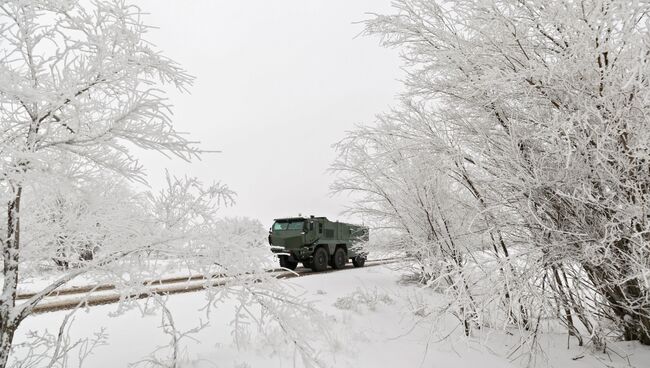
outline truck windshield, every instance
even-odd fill
[[[273,228],[274,231],[293,230],[303,230],[304,225],[304,221],[296,221],[286,222],[288,221],[281,222],[279,221],[274,223]]]

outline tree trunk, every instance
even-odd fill
[[[5,368],[8,362],[9,356],[16,327],[13,323],[13,321],[6,321],[3,319],[0,323],[0,368]],[[4,323],[9,322],[11,323]]]
[[[617,322],[623,333],[623,339],[626,341],[638,340],[641,344],[650,345],[650,305],[643,303],[637,303],[647,299],[647,291],[640,284],[638,279],[634,278],[630,278],[621,284],[616,281],[630,274],[621,274],[620,270],[614,274],[601,267],[586,265],[582,266],[587,272],[600,294],[607,300],[609,308],[617,319]]]
[[[626,280],[622,287],[625,297],[626,306],[629,310],[624,320],[625,324],[625,340],[639,340],[640,344],[650,345],[650,307],[645,300],[647,300],[647,291],[642,288],[637,278]]]
[[[17,284],[18,284],[19,266],[20,228],[20,204],[22,192],[22,187],[18,186],[15,192],[14,197],[7,205],[7,236],[6,240],[3,244],[3,255],[4,265],[3,269],[4,283],[2,293],[0,296],[0,368],[6,367],[13,340],[14,333],[17,327],[19,322],[13,314],[15,307]]]

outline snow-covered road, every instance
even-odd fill
[[[153,294],[160,295],[178,294],[201,291],[206,288],[210,288],[222,286],[235,278],[229,276],[212,274],[209,278],[201,274],[185,274],[187,275],[144,281],[141,289],[134,293],[127,293],[121,292],[112,284],[90,284],[58,289],[46,296],[33,310],[33,315],[55,311],[76,309],[80,306],[95,306],[116,303],[127,296],[132,299],[144,299],[149,297]],[[277,279],[284,279],[316,274],[311,269],[300,267],[294,271],[278,268],[266,270]],[[370,267],[393,263],[402,262],[403,258],[384,258],[366,261],[366,267]],[[22,293],[18,295],[18,305],[37,294],[32,292],[30,293]],[[352,264],[347,264],[344,270],[329,269],[325,272],[343,271],[353,268]]]
[[[330,337],[330,344],[326,344],[314,335],[304,337],[313,341],[319,357],[327,366],[364,368],[391,367],[484,367],[488,368],[521,366],[527,357],[513,352],[518,340],[517,336],[494,331],[483,330],[481,337],[465,339],[452,316],[433,317],[444,304],[444,298],[430,290],[399,283],[400,273],[387,266],[380,266],[292,279],[283,281],[297,293],[303,293],[329,316],[330,330],[322,332]],[[234,300],[226,300],[208,314],[204,308],[206,301],[206,292],[169,296],[168,305],[180,330],[190,329],[203,321],[210,325],[194,336],[196,341],[187,340],[183,343],[187,367],[212,367],[263,368],[303,366],[293,349],[278,336],[277,340],[262,337],[254,331],[237,347],[233,342],[231,321],[235,304]],[[74,338],[90,336],[104,326],[109,337],[107,346],[98,347],[85,363],[85,367],[102,368],[124,367],[145,357],[157,347],[168,343],[169,338],[160,329],[160,315],[143,315],[140,310],[130,310],[117,317],[112,317],[118,306],[97,306],[86,311],[77,311],[70,335]],[[547,353],[537,355],[537,366],[547,366],[584,368],[603,365],[598,359],[606,360],[611,367],[627,367],[627,359],[614,358],[615,354],[593,356],[578,349],[566,350],[566,335],[547,335],[539,344]],[[65,311],[29,317],[18,331],[17,342],[21,341],[29,331],[46,329],[55,334]],[[647,367],[650,360],[650,349],[627,343],[614,346],[618,354],[628,355],[630,364],[635,367]],[[73,356],[70,361],[72,368],[76,364]],[[516,363],[510,360],[520,356]]]

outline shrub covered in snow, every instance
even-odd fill
[[[393,304],[393,299],[387,294],[378,292],[378,289],[369,290],[365,290],[357,288],[352,294],[338,298],[334,304],[335,307],[342,310],[349,310],[357,312],[364,312],[364,309],[371,311],[375,311],[377,307],[383,304]]]
[[[375,16],[366,22],[366,32],[380,36],[384,45],[399,48],[407,70],[406,89],[401,106],[379,117],[377,124],[359,127],[338,144],[340,155],[333,168],[343,176],[333,189],[361,193],[355,211],[381,226],[400,230],[403,240],[396,245],[416,258],[421,282],[444,285],[468,334],[482,325],[518,325],[522,330],[537,331],[540,319],[557,317],[581,344],[586,338],[600,346],[612,331],[621,338],[650,344],[650,287],[648,283],[650,248],[650,160],[648,106],[650,66],[649,11],[648,3],[598,0],[584,1],[451,1],[397,0],[394,14]]]

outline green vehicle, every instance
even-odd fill
[[[360,243],[368,241],[370,231],[367,227],[338,222],[329,221],[326,217],[316,217],[312,216],[308,218],[298,217],[276,219],[268,234],[272,252],[278,256],[281,267],[294,270],[300,262],[306,267],[318,272],[326,269],[328,265],[335,269],[343,268],[350,259],[355,267],[363,267],[368,254],[360,248]]]

